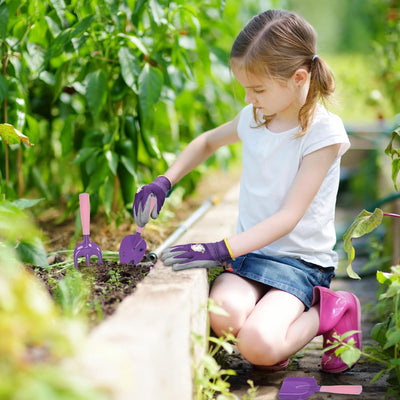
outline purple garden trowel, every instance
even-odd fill
[[[341,394],[350,394],[357,395],[361,394],[362,390],[362,385],[339,385],[323,386],[319,386],[316,381],[313,377],[287,377],[285,378],[278,396],[279,399],[298,399],[302,400],[306,399],[316,392],[321,392]]]
[[[84,239],[81,243],[76,246],[74,250],[74,264],[75,268],[78,268],[78,257],[86,257],[86,265],[88,266],[90,263],[90,257],[93,255],[98,257],[99,264],[102,264],[102,253],[100,247],[94,243],[89,240],[90,228],[90,202],[88,193],[82,193],[79,195],[80,211],[82,228]]]
[[[121,264],[131,264],[135,265],[139,263],[142,259],[146,251],[147,245],[144,239],[141,237],[144,227],[137,227],[136,233],[133,235],[129,235],[125,236],[121,242],[119,252],[119,259]],[[150,215],[156,201],[156,197],[152,197],[151,199],[149,215]]]

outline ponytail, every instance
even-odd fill
[[[301,129],[297,136],[299,137],[304,135],[309,128],[312,122],[312,118],[318,103],[321,100],[324,104],[331,98],[335,90],[335,82],[333,74],[326,62],[319,57],[314,55],[310,64],[310,86],[306,100],[299,113],[299,122]]]

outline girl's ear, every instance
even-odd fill
[[[295,86],[295,87],[300,88],[305,85],[308,81],[309,77],[309,72],[304,68],[300,68],[296,70],[292,77],[293,82]]]

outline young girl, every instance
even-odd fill
[[[340,158],[349,147],[349,141],[341,119],[327,111],[318,101],[327,99],[334,91],[334,79],[328,66],[316,53],[316,35],[314,29],[300,16],[289,11],[269,10],[254,17],[242,30],[234,42],[230,56],[230,67],[237,81],[244,87],[247,106],[230,122],[200,135],[190,143],[164,175],[142,188],[135,196],[134,213],[137,224],[143,227],[149,220],[150,198],[155,197],[157,202],[151,214],[152,218],[157,218],[167,193],[176,182],[215,152],[221,146],[231,144],[241,140],[243,148],[243,168],[241,180],[237,234],[215,243],[201,243],[173,246],[163,253],[161,259],[165,265],[177,270],[189,268],[224,266],[225,270],[215,281],[209,296],[224,308],[229,316],[210,314],[211,327],[218,336],[230,331],[238,338],[238,347],[243,356],[254,365],[272,369],[282,369],[288,365],[288,358],[308,343],[317,335],[324,334],[324,348],[332,341],[334,332],[341,335],[350,330],[360,331],[360,305],[356,296],[347,292],[333,292],[329,288],[337,262],[337,256],[333,249],[335,242],[334,212],[339,181]],[[338,374],[349,367],[331,350],[322,356],[322,370]],[[352,335],[357,347],[361,349],[361,332]]]

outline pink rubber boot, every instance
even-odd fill
[[[340,336],[349,331],[356,330],[360,332],[355,334],[345,339],[346,343],[350,338],[354,338],[357,348],[361,349],[362,345],[361,322],[361,307],[358,298],[353,294],[348,292],[340,291],[335,292],[327,288],[316,286],[313,292],[313,300],[312,305],[320,303],[320,324],[317,336],[323,334],[323,348],[330,346],[330,342],[334,342],[333,334],[336,332]],[[339,357],[334,354],[335,348],[323,354],[322,359],[321,367],[323,371],[331,373],[340,373],[352,367],[355,363],[350,367],[342,361]]]

